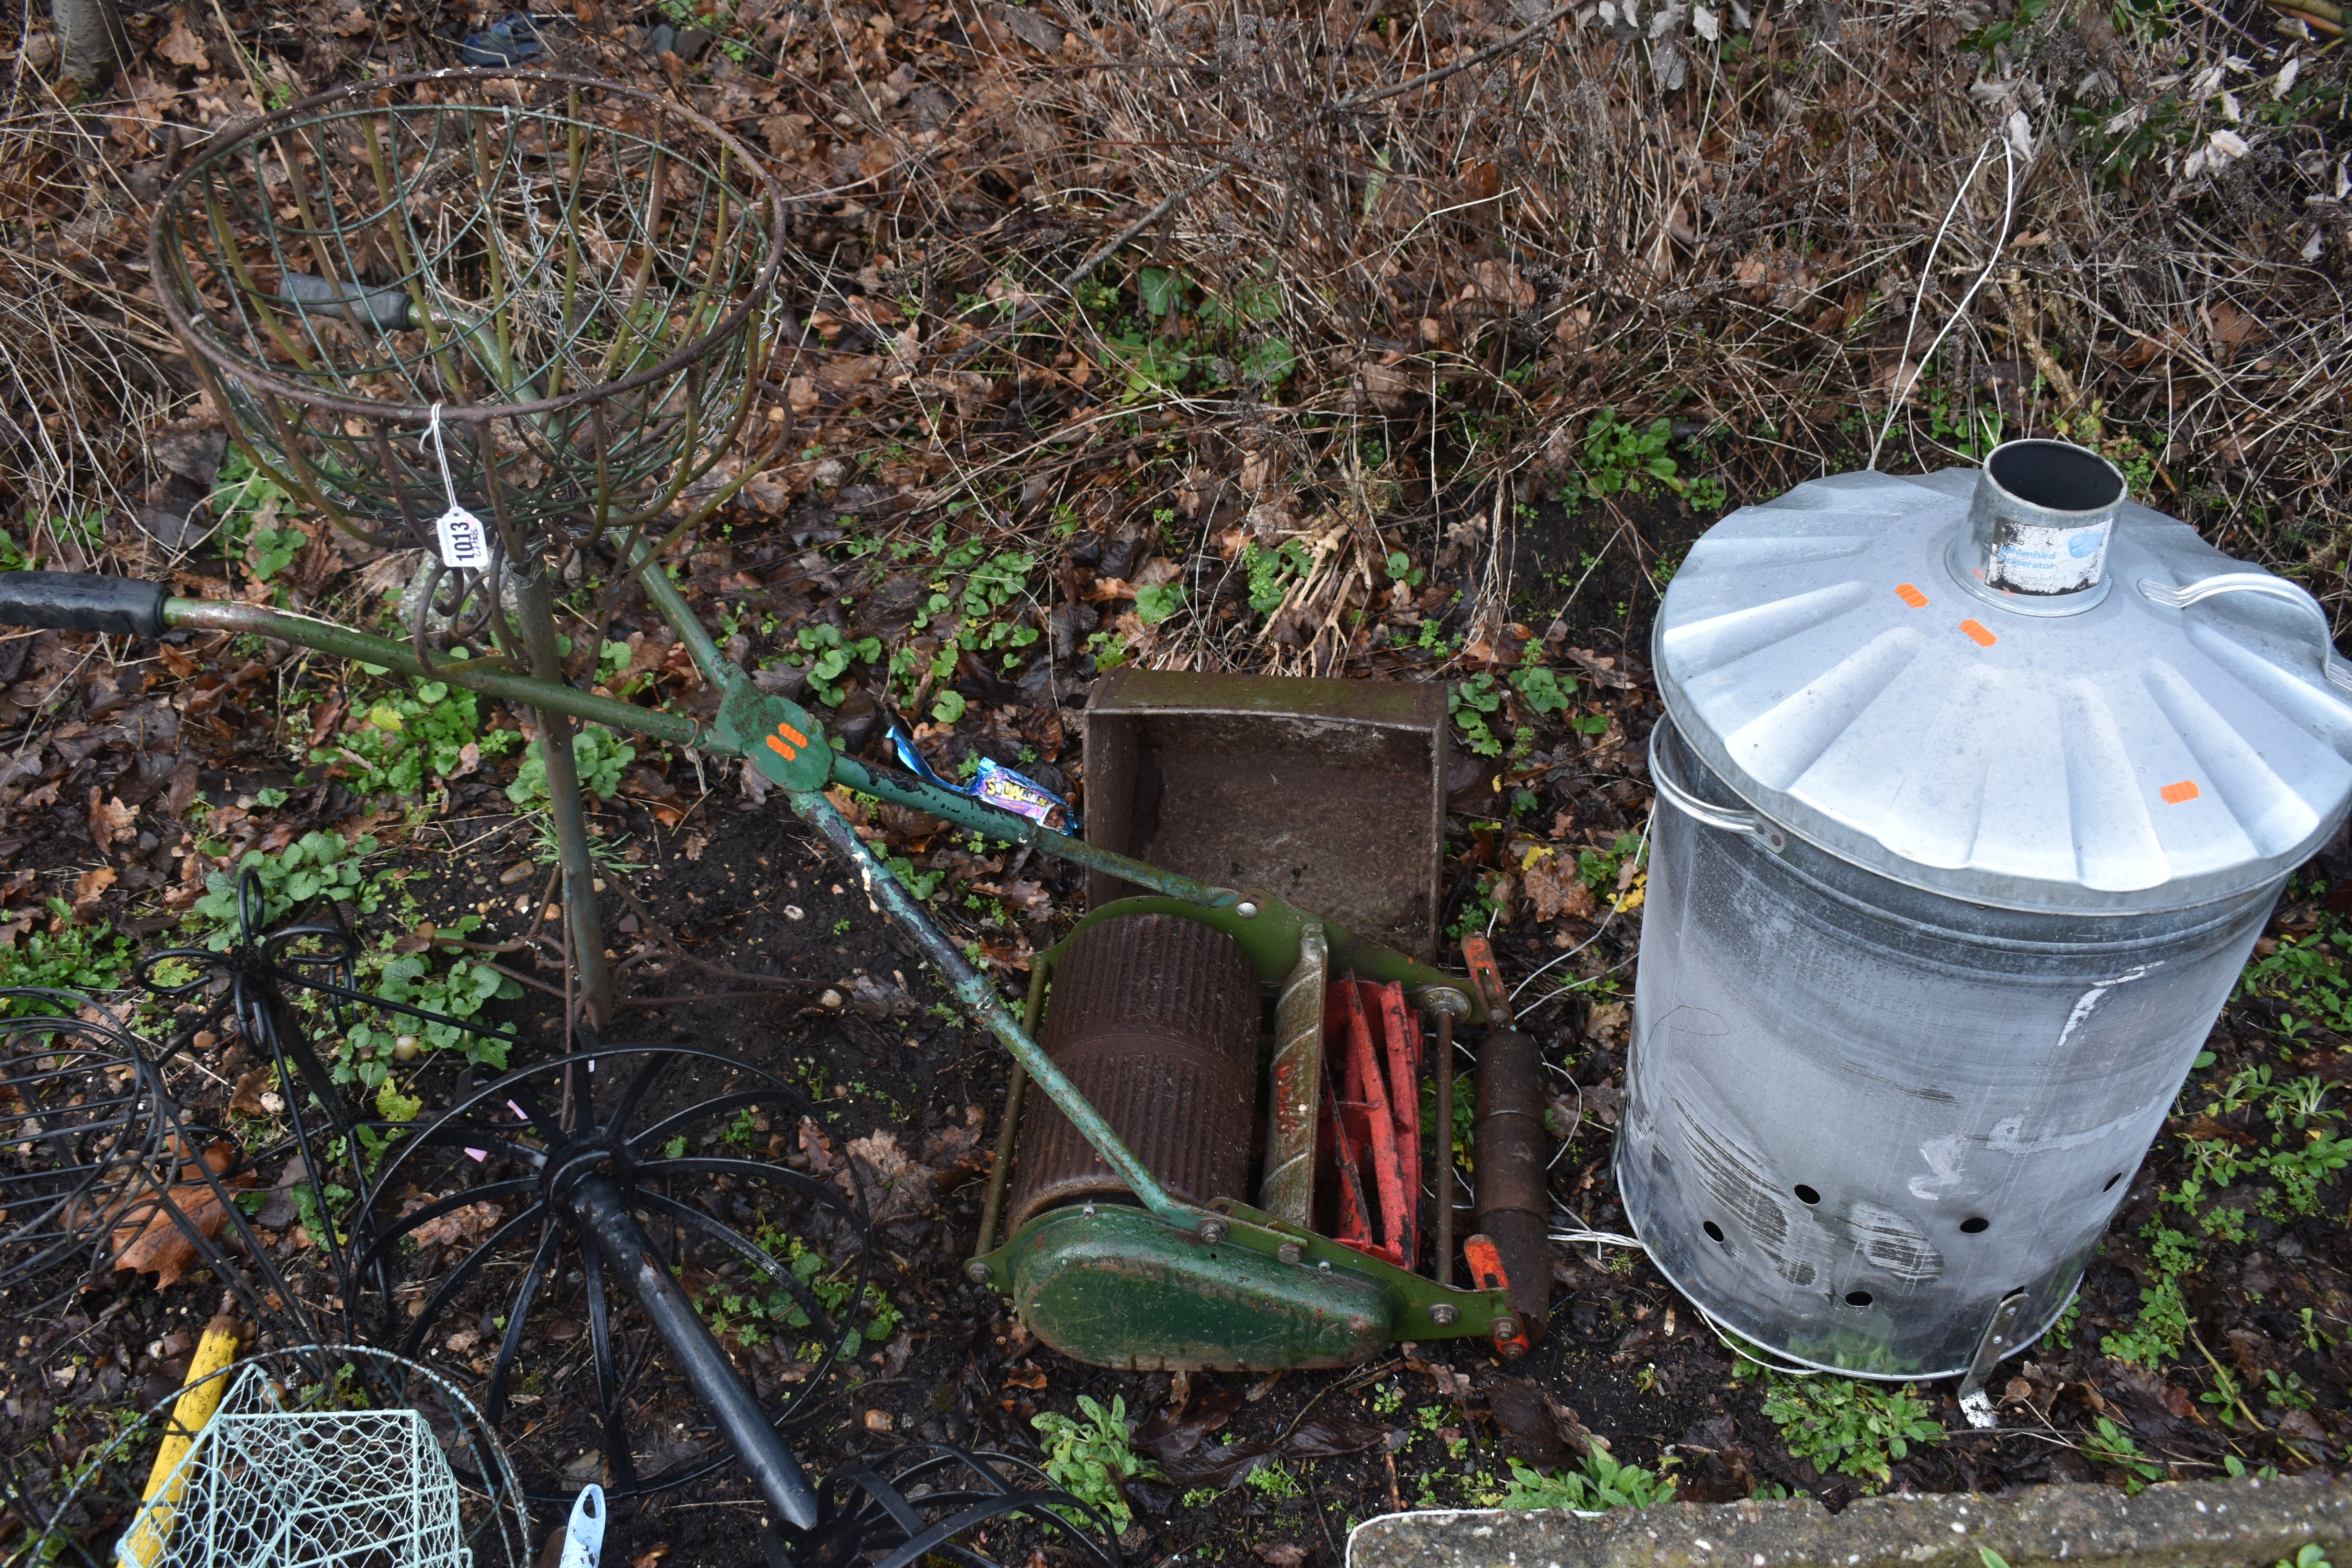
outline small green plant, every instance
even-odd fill
[[[1503,695],[1496,676],[1482,671],[1449,687],[1448,708],[1470,751],[1480,756],[1496,757],[1503,754],[1504,745],[1492,728],[1502,708]]]
[[[1616,882],[1628,858],[1644,858],[1646,853],[1643,842],[1637,834],[1620,834],[1607,850],[1588,849],[1579,852],[1577,868],[1580,880],[1597,896],[1609,897],[1614,894]]]
[[[368,706],[358,723],[340,735],[337,745],[310,751],[310,763],[342,765],[353,792],[365,796],[384,793],[415,794],[424,789],[427,777],[447,779],[467,766],[467,749],[472,748],[474,761],[504,754],[521,742],[520,731],[507,730],[480,732],[478,700],[471,690],[430,680],[414,688],[392,690]]]
[[[839,683],[854,662],[872,663],[883,658],[880,639],[870,636],[845,641],[839,627],[821,622],[801,627],[795,639],[803,657],[794,661],[806,666],[809,689],[827,706],[839,707],[847,695]]]
[[[520,999],[521,984],[486,963],[460,953],[450,958],[446,970],[436,971],[429,952],[398,953],[389,932],[377,950],[362,958],[360,967],[368,991],[383,998],[464,1021],[476,1018],[490,1001]],[[362,1016],[339,1043],[338,1079],[350,1076],[372,1086],[383,1084],[404,1039],[416,1051],[459,1052],[468,1064],[505,1068],[509,1044],[503,1037],[387,1013],[380,1022]],[[470,914],[446,929],[446,934],[462,939],[479,925],[479,917]]]
[[[1186,601],[1186,593],[1182,584],[1173,582],[1139,587],[1136,592],[1135,599],[1137,618],[1147,626],[1155,626],[1169,619],[1181,610]]]
[[[1892,1390],[1847,1379],[1822,1376],[1811,1379],[1776,1378],[1762,1405],[1791,1453],[1825,1471],[1833,1470],[1883,1486],[1891,1480],[1891,1461],[1906,1458],[1912,1444],[1941,1439],[1945,1430],[1929,1417],[1930,1406],[1907,1384]]]
[[[2189,1327],[2189,1312],[2179,1279],[2168,1275],[2140,1292],[2141,1309],[2134,1323],[2120,1332],[2102,1336],[2100,1352],[2133,1365],[2157,1370],[2169,1365],[2179,1358]]]
[[[1644,1508],[1671,1500],[1675,1482],[1638,1466],[1622,1464],[1597,1445],[1591,1448],[1578,1468],[1547,1476],[1515,1458],[1510,1461],[1511,1479],[1498,1506],[1517,1510],[1565,1510],[1597,1511],[1616,1508]]]
[[[219,482],[207,500],[209,508],[218,521],[218,535],[226,555],[245,561],[257,579],[265,582],[289,565],[307,541],[300,531],[278,526],[279,515],[291,500],[289,493],[254,467],[242,452],[232,446],[225,455]]]
[[[1279,608],[1293,584],[1305,575],[1313,565],[1312,549],[1302,540],[1286,540],[1270,551],[1254,542],[1244,542],[1239,559],[1247,579],[1247,599],[1253,615],[1262,618]],[[1400,574],[1396,566],[1407,559],[1399,552],[1391,556],[1391,576]]]
[[[1511,683],[1530,709],[1540,714],[1553,714],[1566,710],[1579,686],[1573,678],[1542,666],[1523,665],[1510,676]]]
[[[1672,426],[1669,419],[1658,418],[1641,427],[1621,417],[1612,406],[1597,409],[1587,424],[1578,479],[1570,482],[1559,498],[1566,506],[1586,498],[1603,498],[1622,492],[1639,494],[1652,479],[1672,485],[1678,476],[1678,465],[1668,453]]]
[[[895,878],[919,900],[929,900],[936,894],[948,873],[939,869],[919,870],[908,857],[892,856],[887,858],[885,863]]]
[[[2164,1480],[2168,1472],[2143,1454],[2129,1433],[2110,1418],[2099,1416],[2094,1432],[2085,1436],[2081,1447],[2086,1457],[2124,1472],[2127,1493],[2137,1494],[2148,1482]]]
[[[1402,1406],[1404,1396],[1402,1389],[1393,1383],[1374,1387],[1370,1399],[1370,1407],[1377,1415],[1389,1415],[1396,1414]]]
[[[1050,1480],[1110,1518],[1122,1531],[1133,1517],[1121,1487],[1125,1480],[1157,1471],[1131,1450],[1131,1429],[1121,1396],[1115,1396],[1108,1412],[1088,1394],[1076,1397],[1080,1418],[1049,1411],[1037,1413],[1031,1423],[1044,1439],[1045,1458],[1042,1468]]]
[[[0,944],[0,987],[36,987],[99,994],[119,987],[137,956],[130,942],[102,921],[86,927],[76,922],[68,902],[54,896],[44,904],[52,918],[46,930],[37,926]],[[29,999],[13,999],[5,1005],[6,1013],[29,1014],[47,1010],[44,1004]]]
[[[1295,1499],[1304,1495],[1299,1482],[1278,1463],[1267,1458],[1253,1468],[1244,1478],[1245,1484],[1269,1497],[1283,1500]]]
[[[2332,1568],[2323,1547],[2315,1542],[2299,1547],[2294,1560],[2281,1560],[2274,1568]]]
[[[207,946],[225,952],[236,937],[238,883],[244,872],[251,870],[259,883],[262,907],[257,913],[262,928],[273,926],[289,911],[320,898],[351,904],[362,913],[373,913],[380,902],[380,889],[362,872],[362,861],[381,846],[372,835],[347,841],[337,834],[313,830],[273,856],[250,850],[233,869],[212,872],[206,879],[206,892],[194,902],[184,922],[193,934],[209,933]]]
[[[803,1341],[795,1348],[796,1360],[854,1359],[866,1346],[885,1344],[899,1328],[904,1315],[879,1285],[868,1281],[859,1301],[852,1303],[855,1279],[850,1266],[835,1264],[803,1240],[763,1222],[754,1235],[758,1244],[787,1267],[842,1335],[834,1346]],[[759,1344],[774,1338],[787,1342],[815,1325],[811,1316],[788,1289],[756,1276],[751,1280],[717,1282],[698,1300],[697,1306],[715,1334],[746,1344]],[[853,1305],[863,1310],[864,1324],[854,1321]]]
[[[602,801],[615,795],[625,772],[637,754],[633,747],[599,725],[583,725],[573,734],[573,753],[583,793]],[[546,804],[550,798],[544,760],[537,744],[526,752],[514,780],[505,791],[509,800],[521,808],[530,809]]]

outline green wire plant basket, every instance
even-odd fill
[[[164,192],[151,233],[151,262],[162,303],[249,460],[304,502],[377,546],[435,545],[452,570],[492,559],[524,563],[622,531],[644,531],[677,508],[672,533],[731,493],[730,483],[698,486],[726,457],[753,410],[772,332],[767,310],[782,253],[782,205],[760,161],[716,123],[673,100],[614,84],[543,72],[448,70],[361,83],[301,100],[206,150]],[[472,520],[453,542],[443,517],[460,509]]]

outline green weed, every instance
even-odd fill
[[[2108,1417],[2099,1416],[2093,1433],[2085,1436],[2082,1446],[2084,1453],[2090,1458],[2120,1470],[2125,1475],[2126,1492],[2136,1494],[2148,1482],[2164,1480],[2168,1472],[2142,1453],[2128,1432]]]
[[[1907,1384],[1893,1389],[1844,1378],[1820,1376],[1808,1379],[1775,1378],[1763,1404],[1765,1414],[1773,1420],[1790,1453],[1824,1471],[1832,1470],[1884,1486],[1891,1480],[1891,1461],[1906,1458],[1912,1444],[1941,1439],[1945,1430],[1928,1416],[1931,1407]]]
[[[583,793],[602,801],[615,795],[627,768],[636,756],[635,749],[600,725],[587,724],[576,729],[572,739],[573,755]],[[515,779],[505,791],[510,801],[526,810],[543,805],[550,800],[545,763],[539,747],[535,744],[525,752]]]
[[[1504,753],[1503,742],[1494,732],[1493,723],[1499,721],[1504,698],[1496,675],[1481,671],[1450,686],[1448,693],[1448,708],[1470,751],[1480,756],[1497,757]]]
[[[225,556],[244,561],[257,580],[265,582],[288,567],[308,540],[299,531],[278,527],[278,515],[293,500],[288,491],[254,467],[234,445],[226,453],[217,485],[208,498],[208,506],[217,521],[217,535]]]
[[[1296,1479],[1278,1463],[1268,1460],[1260,1463],[1251,1469],[1244,1478],[1245,1484],[1271,1498],[1285,1500],[1295,1499],[1304,1495],[1303,1489]]]
[[[342,764],[353,792],[367,796],[385,793],[413,795],[423,791],[427,778],[448,779],[467,766],[467,750],[472,747],[475,760],[502,755],[522,742],[520,731],[508,730],[481,732],[478,700],[474,691],[430,680],[412,688],[394,689],[370,704],[359,724],[342,733],[336,746],[310,750],[310,763]]]
[[[84,926],[76,923],[68,901],[54,896],[44,902],[51,918],[46,930],[38,926],[8,937],[0,948],[0,987],[34,987],[100,994],[120,987],[137,955],[129,940],[113,932],[108,921]],[[11,999],[4,1011],[21,1016],[47,1011],[46,1005],[30,999]]]
[[[1135,596],[1136,611],[1139,620],[1147,626],[1160,624],[1181,611],[1186,603],[1186,591],[1181,582],[1142,586],[1137,590]]]
[[[838,708],[847,696],[840,683],[853,663],[871,663],[882,658],[882,646],[878,638],[869,636],[845,641],[839,627],[821,621],[801,627],[795,637],[803,657],[792,661],[806,667],[809,688],[823,703]]]
[[[843,1333],[838,1342],[832,1346],[803,1341],[797,1345],[795,1359],[820,1362],[829,1354],[843,1360],[854,1359],[866,1346],[885,1344],[903,1321],[903,1314],[880,1286],[868,1281],[862,1297],[863,1324],[850,1321],[854,1283],[847,1266],[837,1266],[802,1239],[763,1223],[753,1238],[793,1275]],[[696,1303],[714,1333],[747,1344],[786,1341],[813,1327],[814,1320],[784,1287],[756,1274],[746,1279],[715,1280]]]
[[[1286,540],[1270,551],[1253,542],[1244,542],[1239,560],[1247,578],[1247,596],[1252,614],[1262,618],[1278,609],[1292,585],[1312,568],[1312,550],[1303,541]],[[1393,563],[1405,560],[1402,553],[1391,555],[1391,574],[1396,575]]]
[[[394,952],[396,939],[387,932],[375,951],[363,956],[360,967],[365,989],[386,999],[463,1020],[475,1019],[490,1001],[519,999],[523,993],[520,983],[481,961],[460,954],[452,957],[446,971],[436,973],[429,952],[403,954]],[[404,1038],[418,1050],[459,1052],[469,1064],[505,1068],[509,1044],[503,1037],[386,1012],[380,1022],[365,1017],[354,1025],[342,1043],[337,1078],[349,1074],[372,1086],[383,1084]],[[438,933],[463,939],[480,924],[480,917],[468,914]]]
[[[1157,1471],[1131,1450],[1131,1428],[1121,1396],[1115,1396],[1108,1412],[1089,1395],[1078,1395],[1079,1419],[1051,1411],[1037,1413],[1031,1423],[1044,1439],[1045,1455],[1042,1468],[1053,1482],[1110,1518],[1122,1531],[1133,1517],[1120,1485],[1124,1480]]]
[[[213,951],[226,952],[237,936],[237,885],[246,870],[255,873],[262,895],[261,929],[271,928],[293,910],[320,899],[351,905],[361,913],[373,913],[380,906],[381,891],[362,871],[363,860],[381,847],[372,835],[347,841],[334,833],[312,831],[273,856],[249,850],[235,868],[207,875],[206,892],[194,902],[183,924],[193,935],[202,935]]]
[[[1595,1445],[1588,1453],[1578,1468],[1547,1476],[1515,1458],[1509,1461],[1511,1479],[1498,1506],[1517,1510],[1567,1510],[1598,1511],[1617,1508],[1645,1508],[1671,1500],[1675,1489],[1674,1480],[1637,1466],[1620,1464],[1610,1453]]]
[[[1633,858],[1637,865],[1647,857],[1643,841],[1637,834],[1621,834],[1607,849],[1586,849],[1578,854],[1578,876],[1586,887],[1598,897],[1613,898],[1616,892],[1616,883],[1628,858]]]

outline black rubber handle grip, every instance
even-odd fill
[[[108,575],[34,571],[0,572],[0,625],[158,637],[167,629],[163,612],[170,589],[166,584]]]

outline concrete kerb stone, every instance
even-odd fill
[[[1436,1510],[1383,1515],[1358,1526],[1349,1537],[1345,1568],[1986,1568],[1988,1548],[2013,1568],[2273,1568],[2310,1543],[2336,1552],[2352,1544],[2352,1482],[2316,1472],[2284,1479],[2200,1481],[2152,1486],[2137,1496],[2097,1485],[2042,1486],[2000,1500],[1973,1493],[1861,1499],[1834,1515],[1809,1498],[1709,1505],[1679,1504],[1591,1515],[1555,1510]]]

